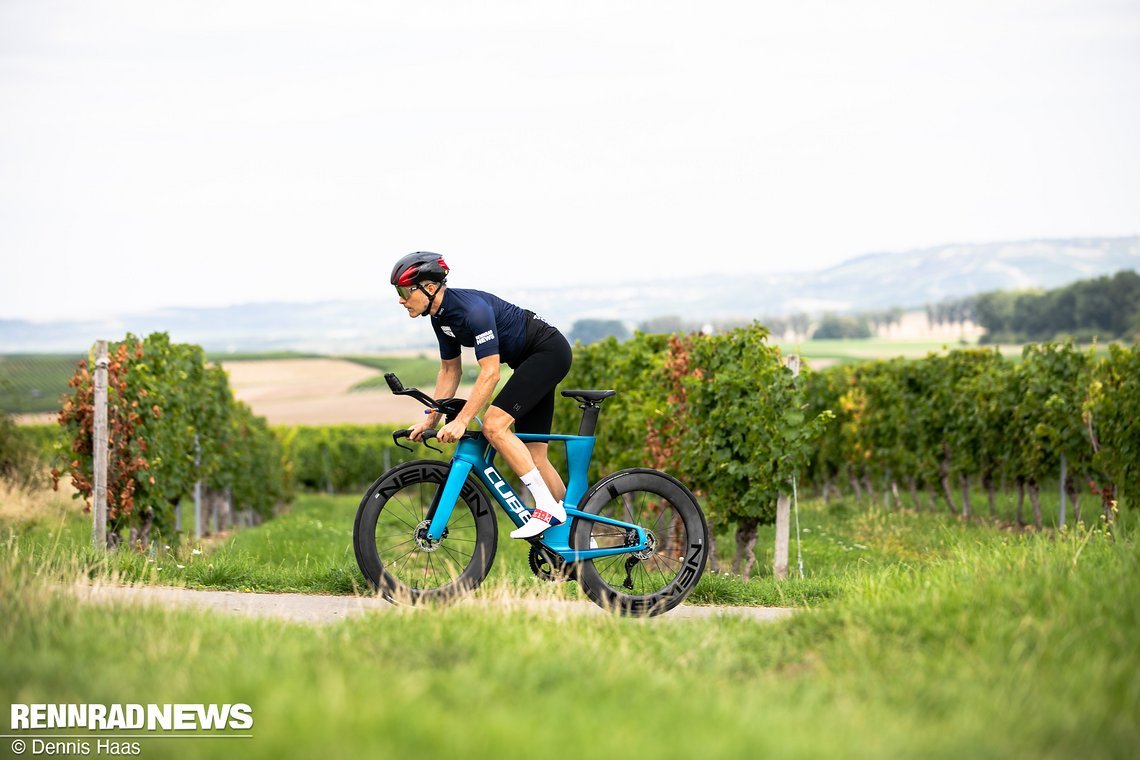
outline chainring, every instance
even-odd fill
[[[572,579],[572,575],[567,568],[564,560],[554,552],[539,544],[532,544],[528,556],[530,567],[535,576],[544,581],[555,583],[567,581]]]

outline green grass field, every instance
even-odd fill
[[[244,702],[254,707],[254,738],[237,746],[223,741],[143,741],[144,753],[166,757],[524,756],[540,752],[586,756],[841,757],[1127,757],[1140,745],[1140,595],[1133,593],[1140,565],[1130,512],[1112,536],[1094,528],[1028,534],[931,514],[898,513],[846,503],[801,505],[807,578],[778,584],[763,567],[753,582],[707,575],[695,595],[698,601],[780,602],[801,608],[791,620],[765,625],[742,619],[642,620],[528,610],[502,600],[551,593],[528,574],[521,547],[505,546],[488,588],[472,603],[444,609],[396,610],[318,627],[186,612],[73,604],[56,584],[80,574],[119,572],[145,581],[228,588],[350,591],[358,582],[350,547],[353,498],[303,496],[290,513],[194,554],[191,546],[154,557],[121,557],[102,567],[90,560],[87,519],[51,501],[3,512],[0,571],[0,693],[8,703],[77,702],[113,703]],[[550,715],[541,729],[531,728],[530,717],[540,710]]]
[[[68,391],[68,381],[75,372],[77,362],[83,357],[77,355],[23,354],[19,355],[0,355],[0,411],[14,414],[52,412],[60,408],[60,396]]]
[[[811,364],[822,366],[833,364],[849,364],[878,359],[901,357],[912,359],[922,358],[931,353],[944,353],[949,350],[964,348],[974,344],[964,344],[955,340],[897,340],[873,338],[869,339],[831,340],[807,340],[793,343],[778,342],[783,354],[800,354]],[[1020,349],[1002,347],[1003,354],[1011,356],[1020,354]]]

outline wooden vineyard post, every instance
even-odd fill
[[[107,484],[109,448],[108,439],[108,341],[98,339],[96,346],[94,381],[93,466],[93,545],[96,550],[107,551]]]
[[[200,540],[202,536],[203,525],[202,514],[202,482],[199,476],[195,483],[193,490],[194,507],[195,539]],[[196,432],[194,439],[195,455],[195,468],[196,472],[200,472],[201,458],[199,437]]]
[[[790,500],[787,494],[780,493],[777,500],[775,551],[775,557],[773,570],[776,580],[785,580],[788,573],[788,559],[790,536]]]
[[[781,492],[777,498],[776,521],[775,554],[773,567],[774,577],[778,580],[786,579],[788,571],[788,560],[790,537],[790,498],[786,492]],[[789,355],[785,360],[785,365],[791,370],[793,377],[798,377],[801,363],[799,355]]]
[[[1066,487],[1067,481],[1067,460],[1063,453],[1060,458],[1060,465],[1061,469],[1060,478],[1060,497],[1059,518],[1058,527],[1061,528],[1065,527],[1067,506],[1067,491]]]

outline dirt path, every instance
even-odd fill
[[[113,603],[120,602],[153,605],[171,608],[206,610],[245,616],[315,624],[329,624],[368,612],[381,612],[397,608],[379,598],[288,593],[266,594],[195,590],[166,587],[79,585],[71,589],[80,600],[96,603]],[[494,606],[506,611],[548,611],[555,614],[608,614],[596,606],[588,602],[519,597],[504,597],[492,599],[469,599],[459,604]],[[794,612],[791,608],[715,607],[683,605],[661,616],[670,619],[703,619],[724,616],[744,617],[760,621],[771,621],[786,618]]]

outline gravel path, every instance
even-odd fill
[[[381,598],[288,593],[268,594],[199,590],[164,587],[91,585],[73,587],[74,594],[82,600],[92,602],[125,602],[215,611],[246,616],[316,624],[332,623],[361,614],[396,609]],[[501,607],[505,611],[515,610],[522,611],[542,610],[564,614],[609,614],[589,602],[516,597],[497,599],[473,599],[460,602],[466,604]],[[745,617],[760,621],[772,621],[790,616],[794,611],[789,608],[736,607],[716,607],[683,605],[663,615],[663,619],[711,618],[721,616]]]

